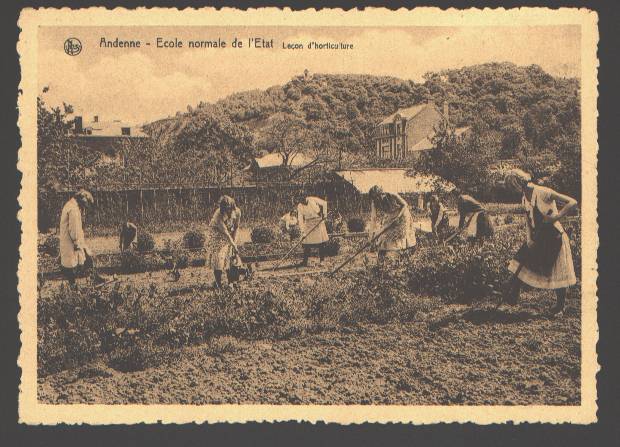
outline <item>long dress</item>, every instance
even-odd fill
[[[232,252],[232,248],[226,236],[218,227],[220,223],[224,224],[232,236],[234,230],[239,228],[241,213],[237,207],[232,213],[230,217],[222,215],[219,208],[215,212],[209,224],[206,234],[206,246],[210,248],[210,253],[208,257],[208,265],[211,269],[216,270],[223,271],[228,269]]]
[[[557,206],[551,195],[553,191],[546,187],[534,186],[530,201],[524,195],[522,201],[525,208],[527,217],[526,226],[526,233],[527,241],[511,261],[508,268],[513,273],[519,272],[517,277],[526,284],[532,287],[542,289],[557,289],[564,288],[576,284],[576,279],[569,239],[560,222],[556,222],[552,225],[543,223],[542,216],[557,214]]]
[[[321,209],[323,209],[324,216],[327,216],[327,202],[317,197],[307,197],[308,204],[298,204],[298,222],[305,238],[302,243],[302,245],[314,246],[325,243],[329,240],[326,225],[324,219],[321,223]]]
[[[382,231],[385,227],[395,220],[395,223],[379,237],[377,247],[379,251],[397,251],[410,248],[416,245],[415,229],[413,226],[413,219],[408,204],[402,202],[402,208],[395,206],[391,206],[389,210],[377,210],[373,201],[371,203],[371,213],[370,238],[374,237]],[[389,201],[399,201],[395,197]]]
[[[82,223],[81,212],[76,200],[72,197],[64,206],[62,210],[59,229],[59,242],[61,266],[70,269],[83,265],[85,263],[88,250],[85,241]]]

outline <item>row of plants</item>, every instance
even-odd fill
[[[156,244],[154,237],[148,232],[144,231],[139,232],[135,249],[119,254],[108,254],[98,258],[98,266],[112,268],[116,265],[120,265],[121,271],[125,273],[139,273],[170,268],[176,264],[178,268],[205,265],[204,254],[199,252],[205,248],[206,240],[204,232],[199,230],[190,230],[184,234],[180,240],[166,240],[161,248],[155,252]],[[241,244],[240,249],[241,257],[261,257],[267,254],[272,255],[287,252],[295,242],[301,238],[301,231],[297,225],[293,227],[292,238],[290,233],[285,235],[269,226],[256,226],[251,233],[251,243]],[[57,236],[49,235],[39,245],[39,271],[56,271],[59,253],[59,240]],[[327,256],[337,256],[341,251],[341,247],[348,247],[352,244],[345,243],[339,238],[331,238],[327,245],[325,252]],[[364,220],[357,218],[351,218],[347,224],[350,232],[361,232],[364,228]],[[328,233],[342,230],[341,226],[335,225],[333,220],[327,220]],[[300,255],[302,250],[299,246],[293,255]]]
[[[240,288],[214,292],[199,289],[186,294],[162,291],[154,284],[145,287],[119,286],[110,292],[98,291],[74,291],[64,287],[38,302],[38,369],[40,378],[65,369],[75,368],[98,359],[121,371],[132,371],[144,369],[172,359],[180,347],[206,342],[215,337],[224,336],[246,339],[280,339],[367,322],[384,323],[391,321],[409,321],[414,317],[420,305],[415,297],[401,288],[381,285],[379,269],[373,268],[370,272],[354,274],[338,278],[314,277],[303,283],[290,279],[281,279],[276,283],[259,279]]]

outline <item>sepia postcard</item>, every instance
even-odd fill
[[[441,10],[437,8],[341,10],[239,9],[63,9],[23,9],[20,18],[19,170],[22,174],[19,218],[23,232],[18,273],[21,329],[19,419],[26,424],[107,424],[275,421],[412,423],[473,422],[478,424],[535,422],[587,424],[596,422],[597,324],[597,14],[586,9],[546,8]]]

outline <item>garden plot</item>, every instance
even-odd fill
[[[331,278],[317,269],[316,262],[308,269],[272,271],[266,262],[253,280],[241,282],[237,289],[211,290],[211,273],[205,268],[185,268],[178,283],[168,280],[165,270],[123,276],[118,283],[96,291],[71,292],[60,282],[49,282],[41,291],[38,309],[39,353],[39,399],[51,403],[191,403],[452,404],[542,404],[571,405],[579,403],[580,357],[580,288],[571,288],[564,316],[547,318],[544,311],[555,301],[552,291],[525,291],[520,307],[496,309],[498,284],[505,280],[505,264],[522,240],[522,227],[510,223],[482,246],[458,242],[452,249],[435,244],[429,237],[419,237],[419,248],[405,256],[392,258],[383,269],[375,268],[375,253],[364,254],[346,270]],[[576,267],[580,261],[578,228],[569,227]],[[326,259],[324,269],[334,268],[346,255]]]

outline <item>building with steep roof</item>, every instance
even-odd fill
[[[448,120],[448,103],[444,104],[443,112],[432,102],[427,102],[407,108],[401,109],[385,118],[376,126],[374,140],[375,155],[380,159],[402,159],[416,156],[422,151],[433,149],[432,139],[435,134],[435,130],[440,123]],[[463,135],[469,128],[460,128],[456,130],[457,136]]]

